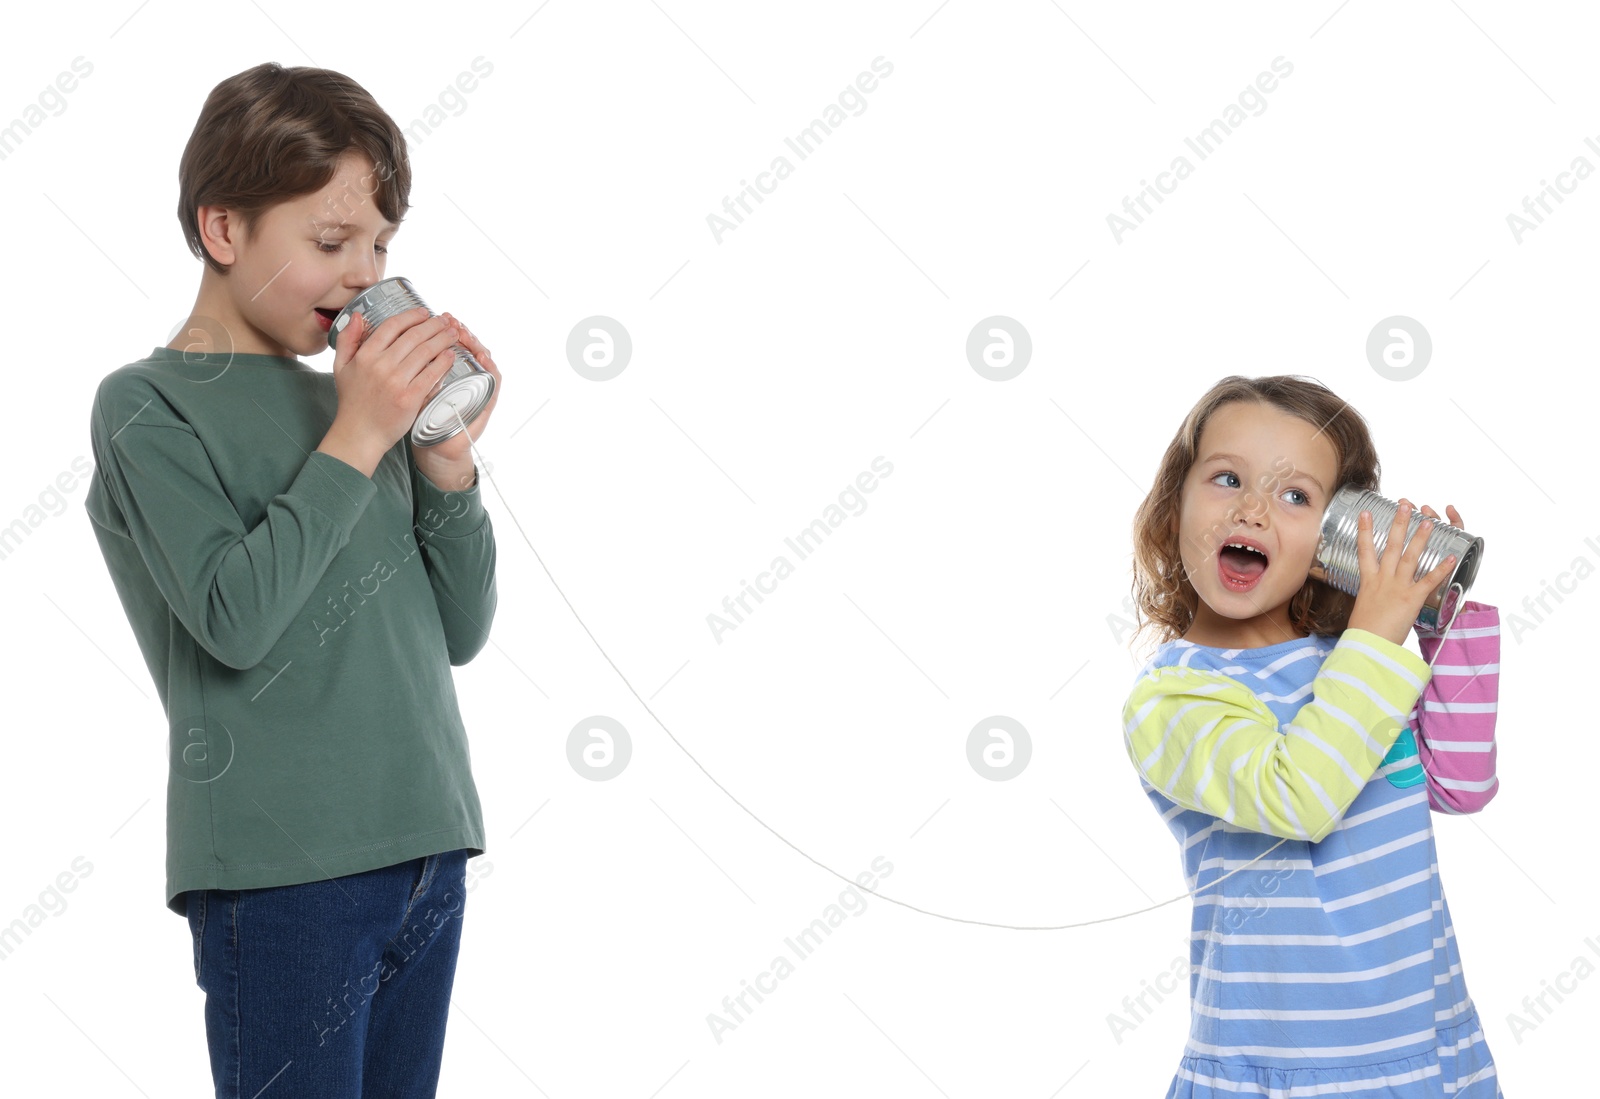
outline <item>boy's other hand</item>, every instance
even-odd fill
[[[502,378],[489,350],[471,330],[447,312],[440,315],[457,325],[457,341],[469,351],[494,379],[493,390],[483,408],[466,425],[468,431],[458,433],[430,447],[413,448],[414,459],[418,469],[437,485],[458,488],[469,488],[473,479],[474,464],[471,453],[471,443],[480,438],[501,393]]]

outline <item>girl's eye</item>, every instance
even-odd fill
[[[1311,500],[1307,493],[1299,489],[1288,489],[1287,492],[1297,493],[1302,498],[1302,502],[1296,506],[1310,506]],[[1230,471],[1222,471],[1212,477],[1210,481],[1214,482],[1221,477],[1228,477],[1238,481],[1237,475]]]

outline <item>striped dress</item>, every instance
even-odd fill
[[[1498,694],[1499,620],[1496,608],[1467,600],[1445,639],[1419,636],[1423,657],[1365,630],[1353,629],[1251,649],[1218,649],[1176,639],[1163,645],[1139,673],[1124,710],[1124,744],[1152,803],[1177,840],[1189,889],[1193,892],[1190,1036],[1166,1099],[1341,1097],[1345,1099],[1492,1099],[1501,1095],[1494,1064],[1467,988],[1438,868],[1430,812],[1471,813],[1482,808],[1496,793],[1494,728]]]

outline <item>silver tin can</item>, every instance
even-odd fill
[[[1374,549],[1381,559],[1399,503],[1370,491],[1346,485],[1338,489],[1323,516],[1321,534],[1310,576],[1353,596],[1359,589],[1358,520],[1361,510],[1371,512]],[[1451,575],[1427,598],[1414,621],[1418,632],[1440,635],[1450,626],[1475,578],[1484,552],[1484,540],[1442,520],[1436,520],[1422,551],[1414,578],[1433,570],[1446,555],[1455,554],[1456,560]],[[1408,523],[1404,543],[1408,545],[1425,516],[1415,510]]]
[[[428,447],[448,439],[461,430],[461,421],[470,422],[488,402],[494,387],[494,377],[484,369],[467,349],[458,344],[454,348],[455,362],[436,387],[414,423],[410,437],[414,446]],[[358,295],[334,318],[328,336],[329,347],[336,349],[338,336],[356,313],[361,313],[368,331],[375,329],[391,317],[419,306],[428,308],[408,279],[401,277],[389,277],[380,281]],[[428,309],[429,317],[436,315]]]

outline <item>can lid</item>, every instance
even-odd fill
[[[430,446],[459,432],[461,422],[471,422],[487,402],[493,390],[493,377],[485,373],[476,372],[457,379],[427,404],[414,424],[411,437],[413,443],[422,446]]]

